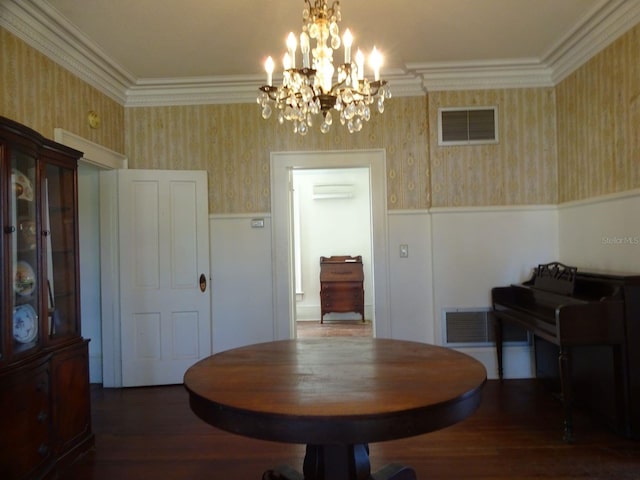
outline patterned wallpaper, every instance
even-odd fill
[[[557,86],[558,157],[559,201],[563,202],[640,188],[640,25],[638,25],[584,65]]]
[[[210,211],[214,213],[245,213],[270,210],[270,191],[269,154],[273,151],[341,150],[371,148],[385,148],[387,152],[387,204],[389,209],[423,209],[432,206],[471,206],[556,203],[555,99],[553,89],[528,89],[473,92],[433,93],[429,95],[429,115],[426,100],[421,97],[390,99],[383,115],[374,114],[369,124],[358,134],[350,134],[336,124],[325,136],[316,129],[304,137],[295,136],[288,126],[280,126],[274,119],[262,120],[258,105],[229,105],[127,108],[125,114],[127,127],[126,150],[133,168],[179,168],[208,170],[210,186]],[[502,141],[496,146],[437,147],[437,126],[437,107],[462,105],[498,105],[499,109]]]
[[[212,214],[270,212],[270,186],[269,155],[271,151],[304,151],[384,148],[387,153],[387,205],[390,210],[454,206],[549,204],[640,188],[640,62],[640,29],[638,25],[554,88],[432,92],[428,97],[390,98],[383,116],[376,113],[360,133],[351,135],[337,124],[328,135],[322,135],[316,126],[305,138],[293,134],[288,126],[278,126],[276,119],[262,120],[258,104],[125,108],[60,67],[0,27],[0,114],[26,124],[50,138],[54,127],[61,127],[128,156],[131,168],[202,169],[209,171],[209,209]],[[437,146],[437,109],[441,106],[468,106],[497,104],[499,111],[500,143],[495,145],[444,147]],[[91,129],[86,121],[89,109],[98,112],[102,120],[100,129]]]
[[[542,204],[555,204],[557,199],[555,97],[553,88],[517,89],[469,91],[433,92],[429,94],[430,139],[430,162],[434,207]],[[438,131],[437,127],[438,107],[497,106],[499,143],[470,146],[438,146]]]
[[[293,133],[290,125],[279,125],[275,118],[263,120],[258,104],[127,108],[125,114],[127,128],[125,150],[132,168],[185,169],[206,169],[209,174],[210,213],[245,213],[270,211],[270,152],[334,150],[384,148],[387,153],[387,201],[389,209],[423,209],[429,206],[429,176],[426,101],[423,97],[389,99],[383,115],[375,113],[360,133],[350,134],[337,121],[328,135],[321,134],[317,124],[305,138]]]
[[[54,128],[59,127],[118,152],[124,152],[124,107],[70,73],[4,29],[0,27],[0,115],[22,123],[51,139],[54,135]],[[98,130],[90,128],[87,119],[88,111],[97,111],[101,118],[101,126]]]

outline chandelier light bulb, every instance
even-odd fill
[[[344,50],[344,64],[351,64],[351,48],[353,40],[353,37],[348,27],[345,31],[343,38]]]
[[[268,86],[272,86],[273,82],[271,81],[273,80],[274,62],[271,56],[270,56],[266,59],[265,64],[265,70],[267,74],[267,84]]]
[[[301,52],[303,56],[303,68],[310,68],[310,59],[309,55],[310,49],[309,37],[306,32],[302,32],[300,36],[300,44]]]
[[[356,63],[358,80],[363,80],[364,78],[364,65],[365,59],[364,55],[360,49],[358,49],[356,55]]]
[[[374,72],[374,81],[380,81],[380,69],[382,65],[382,55],[378,51],[374,45],[369,61],[371,66]]]
[[[290,54],[291,53],[285,53],[284,57],[283,58],[283,67],[285,71],[290,70],[292,67],[292,58]]]
[[[297,47],[297,43],[296,36],[292,33],[294,32],[290,32],[286,43],[291,63],[291,67],[289,68],[295,68],[295,54]]]
[[[272,110],[276,110],[279,123],[291,122],[295,133],[305,136],[316,121],[314,117],[321,114],[320,131],[327,134],[332,124],[332,112],[336,112],[341,123],[352,133],[360,131],[370,118],[370,106],[375,102],[382,114],[385,99],[391,96],[386,81],[380,80],[382,57],[375,46],[369,60],[375,78],[371,81],[365,77],[363,53],[358,49],[353,64],[351,56],[354,38],[350,30],[346,28],[341,38],[338,24],[342,19],[339,0],[335,0],[329,5],[328,0],[303,0],[303,28],[298,38],[293,32],[288,35],[283,63],[282,85],[273,86],[274,61],[269,56],[264,64],[267,75],[267,84],[261,87],[257,100],[262,109],[262,117],[270,118]],[[344,44],[344,63],[334,63],[334,53]],[[296,68],[296,53],[299,37],[302,68]]]

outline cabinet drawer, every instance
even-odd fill
[[[327,305],[331,303],[341,303],[358,304],[363,301],[363,296],[361,291],[353,290],[343,290],[341,291],[332,291],[323,293],[322,298],[323,305]]]
[[[37,369],[22,375],[13,375],[2,382],[2,388],[0,392],[0,409],[2,413],[0,439],[0,479],[19,479],[28,478],[52,457],[51,432],[51,419],[49,393],[49,374],[46,364]]]
[[[362,312],[364,307],[364,295],[361,288],[355,289],[333,289],[323,290],[321,293],[321,307],[322,313],[335,312]]]
[[[328,292],[350,290],[363,290],[363,282],[321,282],[321,292],[327,291]]]
[[[52,420],[57,442],[57,454],[61,455],[70,449],[75,444],[90,435],[90,401],[88,359],[88,343],[84,342],[80,345],[65,349],[53,356],[51,369],[52,387]]]

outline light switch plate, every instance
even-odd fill
[[[409,255],[408,249],[408,245],[406,244],[402,244],[399,249],[401,258],[407,258]]]

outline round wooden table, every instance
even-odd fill
[[[455,424],[473,413],[480,403],[482,388],[486,380],[486,370],[482,364],[469,356],[447,348],[414,342],[387,339],[337,338],[286,340],[252,345],[218,353],[196,363],[185,373],[184,384],[189,393],[191,408],[196,415],[213,426],[244,436],[267,440],[307,445],[302,475],[290,467],[282,466],[265,472],[264,479],[302,480],[410,480],[417,478],[412,468],[393,463],[374,474],[370,472],[368,444],[419,435]]]

